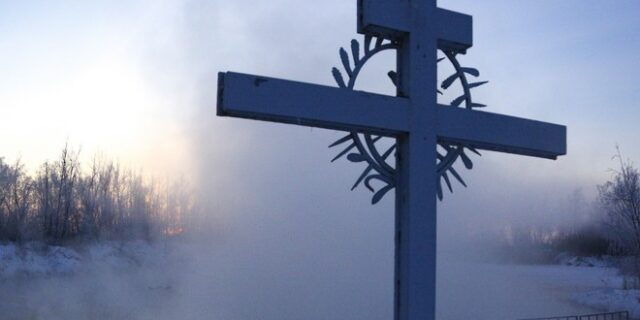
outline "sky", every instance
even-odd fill
[[[148,166],[153,158],[178,158],[167,160],[170,165],[186,159],[186,142],[182,121],[187,113],[179,95],[168,94],[169,89],[162,87],[158,80],[161,74],[152,75],[156,62],[151,62],[156,46],[163,46],[174,31],[162,27],[174,12],[169,3],[118,2],[100,1],[88,3],[76,1],[53,3],[42,1],[12,2],[3,0],[0,4],[0,71],[0,104],[3,110],[2,141],[2,155],[9,160],[19,158],[32,169],[44,161],[56,158],[65,142],[81,150],[85,158],[101,153],[135,166]],[[181,158],[173,153],[184,154]],[[176,85],[172,90],[180,90]]]
[[[325,130],[215,117],[217,72],[230,70],[334,86],[330,68],[339,65],[338,49],[355,37],[355,1],[304,2],[287,0],[263,2],[247,1],[53,1],[0,1],[0,105],[2,112],[0,151],[7,161],[21,160],[31,171],[44,161],[54,159],[65,142],[80,150],[82,160],[100,153],[155,175],[187,174],[199,185],[203,198],[225,222],[244,216],[228,212],[248,212],[267,205],[272,212],[309,211],[291,203],[330,203],[336,206],[318,210],[325,212],[350,208],[387,216],[393,202],[390,196],[380,206],[370,207],[367,190],[347,191],[362,168],[347,162],[328,163],[336,152],[326,148],[340,133]],[[580,189],[590,200],[596,195],[596,186],[607,180],[617,163],[612,158],[619,144],[625,159],[640,159],[636,135],[640,95],[635,77],[640,73],[640,23],[634,15],[640,8],[638,1],[519,1],[458,1],[440,1],[439,6],[474,15],[474,47],[459,59],[463,65],[477,67],[488,84],[474,91],[474,100],[488,105],[487,111],[563,124],[568,127],[568,155],[552,161],[488,152],[474,159],[475,169],[462,173],[470,188],[455,185],[455,193],[441,203],[441,215],[454,226],[501,221],[554,218],[573,192]],[[393,92],[384,74],[393,64],[393,54],[384,54],[367,66],[360,89],[384,93]],[[488,208],[493,219],[484,219],[487,213],[473,208]]]
[[[367,189],[348,190],[363,168],[346,161],[329,162],[337,152],[326,147],[342,134],[327,130],[215,117],[217,73],[228,70],[334,86],[330,68],[340,65],[338,49],[359,36],[355,31],[356,0],[301,1],[287,0],[257,1],[144,0],[122,1],[0,1],[0,155],[11,162],[19,158],[33,171],[42,161],[55,159],[65,141],[82,150],[82,159],[90,159],[96,152],[156,175],[188,174],[197,186],[199,198],[206,210],[205,220],[218,244],[240,243],[242,265],[262,264],[269,270],[290,270],[252,274],[264,278],[274,274],[291,280],[284,285],[271,283],[266,288],[296,288],[302,278],[321,287],[317,290],[335,299],[353,299],[346,291],[335,297],[337,287],[358,287],[356,304],[365,307],[374,302],[390,311],[387,296],[367,296],[368,292],[389,291],[393,265],[393,195],[372,207]],[[474,100],[488,105],[487,111],[563,124],[568,127],[568,154],[554,161],[488,152],[474,159],[474,169],[470,171],[457,164],[469,188],[458,185],[438,206],[439,255],[463,256],[478,248],[452,249],[460,238],[509,225],[546,221],[571,223],[574,217],[565,214],[577,189],[593,200],[597,185],[606,181],[617,164],[612,158],[618,144],[625,158],[640,162],[640,149],[637,143],[640,93],[636,78],[640,73],[640,1],[489,1],[440,1],[438,6],[474,15],[474,46],[460,60],[463,65],[478,68],[489,84],[474,90]],[[386,73],[393,64],[393,54],[386,54],[372,62],[364,72],[361,90],[390,93],[391,88]],[[327,283],[314,270],[337,274],[337,283]]]

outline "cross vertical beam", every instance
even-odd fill
[[[412,2],[408,0],[359,0],[358,5],[358,32],[364,34],[374,34],[389,39],[401,39],[407,33],[413,32],[412,26],[410,20],[412,8]],[[438,24],[435,31],[438,39],[438,48],[445,50],[451,50],[463,53],[473,45],[472,32],[472,16],[439,8],[436,8],[432,23]]]
[[[396,164],[397,179],[396,188],[396,213],[395,288],[394,319],[400,320],[435,319],[436,286],[436,197],[435,193],[437,180],[436,155],[437,136],[436,132],[437,102],[436,91],[431,89],[436,87],[437,78],[437,39],[434,21],[436,13],[436,0],[416,0],[411,2],[412,6],[410,21],[412,31],[401,40],[401,48],[398,52],[399,96],[409,97],[410,103],[409,132],[396,137],[398,149]]]

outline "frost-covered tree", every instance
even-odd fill
[[[65,146],[56,161],[46,162],[31,176],[25,172],[23,165],[18,161],[12,165],[5,164],[4,158],[0,158],[0,240],[18,241],[36,239],[42,239],[52,243],[60,243],[74,239],[150,239],[158,236],[171,235],[182,232],[182,225],[193,206],[188,187],[182,179],[180,183],[172,183],[168,178],[164,184],[159,184],[153,179],[146,179],[142,172],[123,168],[116,162],[99,158],[94,159],[88,170],[83,170],[79,160],[79,152]]]
[[[22,239],[29,229],[29,218],[33,204],[32,200],[33,183],[30,177],[25,175],[23,166],[19,160],[12,165],[7,165],[3,162],[0,162],[0,229],[2,232],[2,237],[8,240],[17,241]]]
[[[0,234],[5,234],[7,226],[7,213],[4,205],[8,198],[9,194],[10,167],[4,163],[4,158],[0,157]]]
[[[607,217],[611,230],[610,235],[613,239],[612,240],[628,254],[636,255],[640,254],[640,174],[631,162],[623,160],[619,151],[616,157],[619,161],[619,170],[615,170],[611,180],[602,185],[598,186],[600,201]]]

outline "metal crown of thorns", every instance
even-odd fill
[[[385,144],[386,148],[382,153],[376,145],[384,137],[379,135],[360,133],[353,131],[333,143],[329,147],[343,146],[345,148],[333,158],[332,162],[344,156],[350,161],[356,163],[363,163],[367,165],[352,187],[352,191],[362,183],[373,193],[372,204],[378,203],[396,184],[396,169],[386,161],[396,149],[395,143]],[[358,76],[365,65],[374,55],[386,50],[398,50],[398,43],[377,37],[365,36],[362,56],[359,42],[355,39],[351,41],[351,55],[342,47],[339,52],[346,78],[338,68],[332,68],[333,76],[339,87],[344,89],[353,90]],[[473,163],[465,151],[467,150],[480,156],[478,151],[471,147],[460,143],[451,144],[438,141],[437,155],[437,195],[439,199],[443,200],[443,193],[442,182],[444,181],[449,191],[453,192],[451,176],[466,188],[466,184],[453,165],[460,158],[466,169],[473,169]],[[470,90],[487,83],[489,81],[469,82],[467,75],[479,77],[479,71],[474,68],[462,67],[456,58],[457,52],[440,50],[445,56],[438,59],[438,63],[446,59],[450,62],[455,71],[441,82],[440,89],[445,90],[449,89],[454,83],[459,82],[462,89],[462,94],[450,102],[450,106],[470,109],[487,107],[485,105],[473,102]],[[388,75],[393,84],[397,87],[397,71],[389,71]],[[375,180],[383,184],[376,189],[371,183]],[[436,89],[439,94],[444,93]]]

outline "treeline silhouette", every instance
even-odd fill
[[[633,162],[622,157],[620,150],[616,148],[618,153],[612,158],[618,160],[618,169],[611,169],[611,178],[598,186],[598,197],[592,202],[587,202],[580,192],[571,196],[575,211],[569,224],[556,224],[538,225],[530,223],[507,228],[502,236],[500,250],[507,259],[529,263],[551,263],[562,254],[581,257],[590,256],[610,256],[623,275],[623,288],[640,289],[640,172]]]
[[[184,180],[162,182],[144,178],[142,173],[123,167],[116,162],[95,157],[88,167],[83,168],[79,160],[79,153],[65,146],[56,161],[43,163],[33,174],[27,174],[23,164],[19,161],[9,165],[0,157],[0,241],[24,241],[37,240],[58,244],[74,240],[111,239],[121,240],[138,239],[146,240],[182,232],[182,222],[193,208],[194,204]]]

